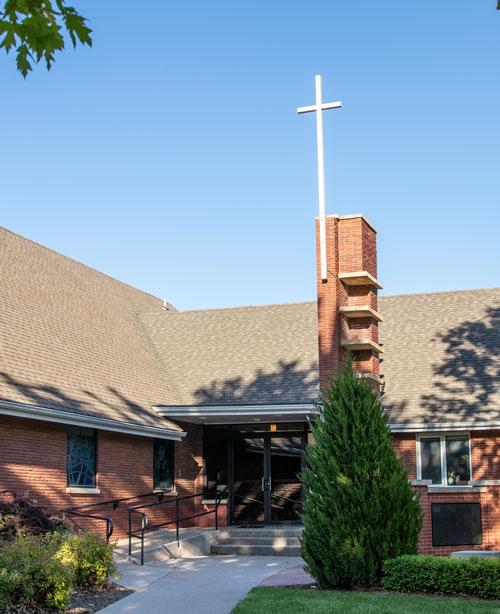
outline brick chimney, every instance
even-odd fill
[[[377,290],[382,287],[377,279],[377,263],[376,230],[361,214],[343,216],[333,215],[326,216],[327,265],[328,273],[327,280],[321,280],[319,236],[319,219],[316,218],[317,254],[318,320],[319,364],[320,386],[326,385],[327,376],[334,376],[348,349],[354,354],[354,367],[358,373],[379,385],[379,356],[383,350],[378,344],[378,322],[383,320],[377,309]]]

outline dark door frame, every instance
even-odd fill
[[[230,433],[228,451],[228,486],[230,523],[235,525],[234,513],[235,509],[234,500],[234,441],[236,438],[253,439],[261,439],[264,443],[263,476],[261,476],[261,486],[264,496],[264,521],[259,521],[258,524],[271,524],[278,521],[273,521],[271,512],[272,496],[271,455],[271,441],[273,438],[286,437],[301,437],[302,449],[304,450],[307,439],[306,425],[304,430],[290,431],[260,432],[240,434],[237,430],[231,430]],[[306,460],[303,456],[302,463],[303,468]]]

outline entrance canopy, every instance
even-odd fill
[[[301,404],[240,405],[216,405],[210,406],[206,405],[194,406],[154,406],[154,410],[161,416],[171,419],[190,423],[218,425],[223,424],[246,424],[250,422],[260,423],[307,422],[313,419],[318,412],[313,403],[305,403]]]

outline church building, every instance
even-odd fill
[[[165,505],[147,507],[150,525],[183,517],[182,526],[213,526],[216,506],[219,525],[298,521],[303,495],[299,474],[321,387],[351,350],[357,372],[382,390],[382,404],[388,413],[395,449],[409,469],[412,487],[419,492],[425,516],[419,551],[443,556],[463,549],[500,550],[500,289],[492,289],[378,297],[376,229],[362,215],[326,216],[327,279],[322,278],[318,256],[318,300],[313,302],[180,312],[172,305],[2,228],[0,233],[0,490],[27,496],[55,513],[66,509],[70,521],[103,533],[106,523],[89,515],[113,519],[113,540],[128,536],[129,508],[161,502]]]

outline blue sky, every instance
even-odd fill
[[[312,4],[293,1],[218,2],[149,0],[147,6],[122,0],[75,0],[74,5],[91,20],[95,46],[60,53],[50,73],[41,64],[25,81],[15,70],[13,57],[0,55],[2,126],[0,224],[90,266],[187,309],[315,300],[314,216],[318,213],[314,114],[297,116],[296,107],[314,103],[314,74],[322,73],[324,100],[341,100],[344,108],[324,113],[327,213],[364,213],[379,231],[379,273],[384,295],[500,286],[499,246],[500,208],[500,13],[495,10],[496,0],[442,0],[435,2],[320,0]]]

